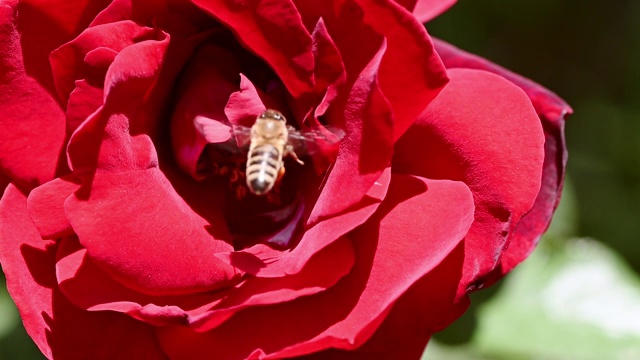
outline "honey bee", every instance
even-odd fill
[[[311,155],[320,149],[315,143],[322,142],[328,145],[334,144],[340,141],[345,134],[342,130],[329,127],[325,127],[325,133],[316,130],[306,131],[299,131],[287,124],[286,119],[282,113],[273,109],[268,109],[256,117],[253,125],[249,127],[236,125],[232,127],[231,135],[235,136],[236,150],[240,150],[248,144],[245,173],[246,185],[250,192],[259,196],[268,194],[283,176],[285,172],[284,159],[290,157],[301,165],[305,165],[298,155]],[[206,127],[213,129],[213,124],[209,125],[202,121],[198,127],[207,140],[215,138]],[[230,148],[224,150],[229,152]]]
[[[289,134],[290,130],[296,131],[286,125],[286,119],[280,112],[269,109],[258,116],[254,124],[251,128],[250,137],[250,145],[246,165],[246,180],[247,186],[251,192],[257,195],[262,195],[268,193],[273,188],[275,184],[284,174],[285,169],[283,159],[286,156],[290,156],[300,164],[305,164],[298,157],[289,141]]]

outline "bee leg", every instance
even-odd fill
[[[281,180],[285,173],[285,167],[283,166],[281,166],[278,172],[276,182],[279,182]]]
[[[298,158],[297,154],[294,151],[292,146],[291,145],[287,145],[286,148],[286,154],[290,156],[297,162],[301,165],[304,165],[304,162]]]

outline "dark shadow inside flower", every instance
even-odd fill
[[[309,213],[331,158],[335,158],[338,143],[343,133],[326,130],[313,111],[323,100],[325,108],[331,100],[316,96],[316,102],[298,101],[291,96],[282,83],[268,66],[242,48],[233,38],[217,37],[216,43],[202,45],[194,54],[181,75],[177,104],[173,111],[171,123],[171,140],[175,159],[182,170],[196,181],[216,179],[219,197],[216,206],[221,209],[235,249],[239,250],[263,243],[278,249],[292,248],[299,238],[300,228]],[[257,117],[268,108],[276,109],[284,115],[287,124],[296,135],[301,124],[318,134],[317,144],[310,135],[307,141],[301,132],[297,141],[290,134],[289,143],[306,165],[302,165],[284,155],[284,174],[279,174],[271,191],[260,195],[254,194],[247,185],[246,172],[250,129]]]

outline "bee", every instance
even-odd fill
[[[285,169],[283,159],[286,156],[290,156],[300,164],[305,164],[298,157],[289,141],[289,133],[291,128],[286,125],[286,119],[280,112],[269,109],[259,115],[251,128],[250,137],[250,145],[246,165],[246,180],[247,186],[252,193],[258,195],[263,195],[271,191],[277,181],[284,175]]]
[[[299,156],[311,155],[320,150],[319,142],[330,146],[339,142],[345,134],[342,130],[324,126],[325,132],[317,130],[305,131],[299,131],[287,124],[285,116],[279,111],[268,109],[256,117],[254,124],[250,127],[236,125],[232,127],[230,136],[235,136],[236,150],[240,150],[248,145],[245,173],[246,185],[250,192],[255,195],[262,196],[268,194],[283,176],[285,172],[284,159],[290,157],[300,164],[305,165]],[[220,148],[220,136],[212,134],[214,126],[209,119],[205,121],[200,119],[196,126],[209,142],[217,143]],[[234,140],[231,139],[222,145],[227,145]],[[233,152],[228,148],[223,149],[228,152]]]

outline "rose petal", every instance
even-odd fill
[[[201,0],[194,0],[193,3],[212,15],[232,30],[241,43],[268,63],[274,70],[292,95],[297,97],[313,88],[313,75],[314,61],[311,49],[311,38],[304,26],[294,4],[288,0],[273,2],[216,2]]]
[[[77,80],[75,83],[75,87],[69,97],[66,114],[66,132],[67,140],[88,117],[99,109],[103,102],[104,93],[102,87],[93,85],[85,80]]]
[[[54,272],[56,247],[53,241],[42,241],[27,212],[27,199],[11,184],[7,189],[0,203],[0,261],[7,279],[7,287],[19,310],[28,333],[45,356],[49,358],[82,359],[87,358],[110,359],[165,359],[164,354],[159,350],[152,328],[113,313],[88,313],[77,308],[68,302],[60,293],[56,287]]]
[[[159,103],[162,97],[153,96],[160,87],[156,85],[162,82],[160,75],[161,64],[166,60],[169,39],[165,38],[159,41],[144,41],[125,48],[117,55],[106,76],[105,83],[105,104],[84,122],[79,127],[70,139],[67,151],[70,163],[75,172],[93,172],[97,168],[112,171],[122,171],[151,168],[157,165],[157,154],[146,136],[131,136],[146,132],[152,136],[158,132],[153,130],[158,121]]]
[[[402,175],[394,175],[390,192],[377,215],[354,235],[353,243],[356,249],[356,264],[351,273],[337,284],[323,293],[299,299],[277,306],[249,309],[237,314],[219,327],[207,333],[196,333],[186,328],[170,326],[159,329],[158,335],[163,348],[172,358],[181,359],[193,358],[203,351],[218,354],[221,359],[234,359],[269,354],[263,358],[281,358],[301,355],[331,347],[351,349],[358,346],[367,339],[393,304],[413,283],[440,263],[465,235],[473,220],[473,200],[469,189],[460,182],[426,180]],[[406,219],[415,219],[416,214],[421,214],[421,221],[414,222],[411,227],[406,226]]]
[[[382,3],[378,0],[356,0],[364,10],[364,21],[369,24],[386,39],[387,46],[380,68],[378,79],[382,93],[389,103],[392,109],[394,122],[393,127],[394,139],[398,139],[417,117],[436,96],[448,81],[445,69],[434,49],[433,44],[423,25],[414,18],[411,13],[391,0]]]
[[[33,190],[29,195],[27,204],[30,216],[43,239],[53,239],[73,235],[73,230],[66,216],[63,205],[65,200],[80,188],[80,180],[73,176],[68,176],[55,179]]]
[[[0,261],[5,276],[7,280],[6,284],[9,292],[17,306],[27,332],[39,348],[47,357],[51,358],[51,350],[48,343],[47,330],[49,326],[47,322],[52,316],[52,307],[51,300],[55,286],[55,277],[52,270],[54,262],[55,246],[54,241],[43,241],[33,223],[27,211],[27,198],[11,183],[6,189],[0,203]]]
[[[533,207],[520,221],[515,231],[509,240],[509,245],[501,259],[500,266],[496,271],[496,280],[502,277],[529,256],[550,224],[554,212],[558,205],[562,190],[567,158],[566,145],[564,135],[564,124],[560,124],[560,127],[550,125],[551,121],[544,125],[545,133],[545,157],[544,161],[541,187]]]
[[[314,76],[316,92],[323,94],[321,102],[317,106],[315,113],[315,117],[323,116],[329,106],[338,95],[340,89],[344,84],[346,80],[346,74],[341,55],[327,29],[322,18],[320,18],[317,23],[311,35],[313,43],[312,49],[314,54],[315,63]]]
[[[540,124],[529,99],[519,88],[503,78],[487,72],[475,70],[453,69],[449,71],[451,82],[421,116],[397,144],[394,155],[393,168],[397,172],[464,181],[472,190],[476,204],[475,222],[465,240],[465,263],[458,296],[463,297],[471,285],[479,285],[488,272],[495,268],[507,239],[522,216],[531,209],[540,187],[544,140]]]
[[[226,297],[201,316],[196,317],[190,322],[190,326],[197,331],[202,332],[211,330],[230,318],[234,314],[249,307],[270,305],[284,303],[301,297],[315,294],[324,291],[337,283],[342,277],[346,275],[353,266],[355,257],[353,246],[348,239],[344,238],[333,243],[320,251],[308,261],[300,272],[292,275],[286,275],[280,278],[249,278],[235,289],[231,290]]]
[[[18,32],[16,23],[19,21],[15,15],[15,9],[5,4],[0,4],[0,75],[0,107],[2,114],[0,122],[0,170],[18,187],[27,190],[54,178],[64,139],[64,115],[55,99],[48,93],[46,88],[28,75],[23,52],[21,46],[24,42],[24,34]]]
[[[390,168],[387,168],[366,195],[364,201],[336,216],[325,219],[307,228],[302,238],[295,248],[287,252],[277,251],[262,245],[258,245],[233,254],[218,254],[219,257],[242,270],[258,277],[277,278],[289,274],[295,274],[301,271],[310,258],[334,242],[343,241],[343,236],[363,223],[371,217],[385,197],[390,183],[391,175]],[[233,263],[228,260],[232,255],[237,257]],[[261,265],[256,267],[256,262]],[[247,254],[241,256],[236,254]]]
[[[327,177],[326,181],[309,219],[308,223],[312,224],[324,217],[339,213],[358,203],[378,179],[390,161],[393,143],[393,124],[389,104],[381,93],[378,82],[378,75],[380,64],[387,45],[383,42],[376,54],[370,60],[369,64],[365,67],[350,91],[344,108],[339,107],[329,109],[328,117],[337,117],[344,118],[346,136],[341,142],[337,158]]]
[[[75,241],[65,239],[61,244],[56,265],[56,271],[61,290],[76,306],[92,311],[108,310],[126,313],[135,318],[154,325],[187,324],[201,332],[216,325],[243,308],[283,302],[322,291],[331,286],[349,271],[353,264],[354,256],[350,242],[340,242],[328,248],[308,263],[300,274],[274,279],[248,279],[234,289],[215,293],[190,294],[186,296],[151,296],[139,293],[125,287],[115,281],[95,265],[84,249]]]
[[[419,359],[429,339],[434,332],[441,330],[464,312],[469,304],[468,298],[460,302],[455,302],[457,287],[464,258],[464,247],[461,242],[442,262],[426,275],[411,286],[394,304],[392,309],[374,334],[360,347],[350,350],[340,350],[332,349],[298,358],[302,360],[327,359],[360,359],[364,360],[409,359]]]
[[[532,81],[505,69],[484,59],[456,48],[440,40],[435,40],[436,47],[446,66],[452,68],[460,67],[481,69],[493,72],[506,78],[524,90],[531,100],[542,122],[545,134],[545,157],[542,178],[542,185],[534,206],[519,222],[515,232],[510,238],[508,247],[502,257],[500,268],[494,272],[494,280],[500,278],[528,256],[538,242],[540,236],[549,225],[551,218],[560,198],[563,184],[567,155],[564,133],[564,119],[573,112],[570,106],[555,94]]]
[[[94,16],[109,3],[104,0],[97,1],[89,0],[72,0],[57,4],[53,6],[40,0],[29,0],[27,1],[14,1],[17,5],[15,10],[19,15],[17,19],[17,26],[20,30],[22,40],[20,48],[24,59],[24,64],[27,74],[35,79],[48,92],[54,95],[55,91],[53,83],[49,57],[52,51],[76,36],[90,23]]]
[[[219,136],[231,136],[230,123],[226,116],[224,109],[231,94],[238,90],[238,75],[240,71],[238,60],[232,53],[219,47],[210,45],[204,45],[193,54],[193,56],[181,78],[179,98],[171,119],[171,139],[174,156],[177,162],[184,171],[195,179],[202,179],[203,175],[198,173],[198,162],[207,143],[212,141],[207,141],[194,125],[194,119],[201,115],[204,125],[221,126],[227,126],[227,130],[220,129]],[[212,133],[209,140],[215,140]]]
[[[127,286],[144,293],[157,295],[206,291],[227,286],[235,281],[236,273],[234,268],[215,257],[216,253],[228,251],[233,247],[224,241],[213,239],[209,229],[210,223],[197,215],[177,193],[159,170],[154,168],[148,170],[112,173],[97,173],[93,179],[90,198],[84,200],[75,194],[64,203],[67,216],[82,244],[96,264]]]
[[[240,89],[232,94],[230,96],[224,110],[227,117],[232,124],[250,127],[254,124],[256,117],[268,108],[273,109],[285,109],[283,104],[272,99],[257,88],[244,74],[240,73]]]
[[[143,27],[131,21],[122,21],[88,28],[75,39],[52,52],[50,57],[57,93],[63,103],[68,103],[69,95],[75,87],[75,81],[88,78],[98,82],[104,79],[104,74],[91,74],[92,67],[85,63],[88,53],[97,48],[105,48],[110,49],[118,53],[128,46],[146,39],[156,39],[156,31],[147,27]]]
[[[186,296],[152,296],[140,293],[130,289],[117,282],[98,267],[88,255],[86,250],[74,238],[66,238],[61,241],[57,254],[56,274],[60,289],[67,299],[80,308],[90,311],[102,311],[106,310],[124,313],[144,322],[158,326],[169,324],[188,324],[188,316],[192,316],[202,313],[207,308],[218,302],[223,295],[214,293],[190,294]]]

